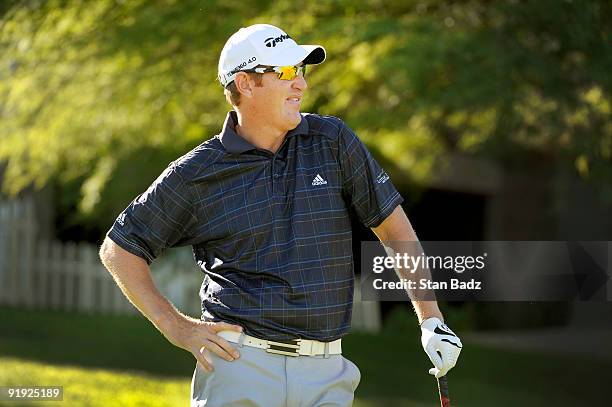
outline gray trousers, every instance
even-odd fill
[[[271,354],[262,349],[245,346],[238,348],[241,357],[231,363],[209,352],[208,357],[214,367],[213,373],[207,373],[197,364],[193,377],[191,387],[191,407],[218,407],[222,406],[241,407],[343,407],[352,405],[355,390],[359,383],[361,375],[356,365],[341,355],[330,355],[328,359],[323,356],[303,356],[295,357]]]

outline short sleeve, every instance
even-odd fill
[[[339,158],[343,180],[343,193],[348,205],[353,208],[359,219],[366,227],[375,227],[381,224],[383,220],[391,214],[396,207],[402,203],[403,199],[391,181],[389,176],[373,157],[367,148],[352,130],[343,123],[340,129],[339,138]]]
[[[192,244],[195,236],[197,218],[194,210],[195,204],[190,186],[186,184],[178,171],[178,167],[173,162],[151,185],[144,193],[140,195],[120,214],[107,234],[114,242],[129,252],[146,260],[149,264],[167,248]]]

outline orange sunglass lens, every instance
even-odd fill
[[[293,66],[282,66],[284,67],[280,67],[279,79],[287,80],[291,80],[296,77],[297,71],[297,67]]]

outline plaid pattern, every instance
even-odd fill
[[[108,237],[126,250],[151,262],[169,246],[192,245],[196,262],[205,275],[200,294],[204,316],[243,325],[247,334],[262,338],[283,340],[297,337],[327,341],[334,340],[346,334],[350,326],[354,284],[349,206],[353,208],[360,220],[368,227],[378,226],[403,200],[385,173],[354,133],[338,118],[304,113],[300,125],[288,133],[284,142],[276,154],[255,147],[235,133],[236,114],[230,111],[221,134],[205,142],[170,165],[153,184],[121,213],[108,233]]]

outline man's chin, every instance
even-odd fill
[[[288,117],[287,124],[288,130],[292,130],[300,124],[302,118],[300,113],[298,110],[296,113],[289,118]]]

